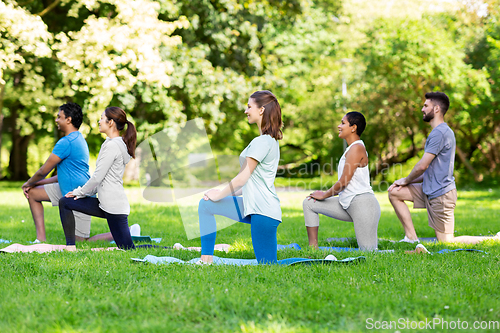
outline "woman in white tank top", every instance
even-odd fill
[[[328,191],[315,191],[306,198],[303,203],[305,222],[310,246],[318,247],[319,213],[342,221],[353,222],[358,244],[361,250],[375,250],[377,246],[377,230],[381,212],[379,204],[373,193],[370,183],[368,164],[368,156],[363,142],[360,137],[366,126],[366,120],[360,112],[349,112],[342,119],[338,127],[339,138],[346,140],[348,147],[339,161],[338,171],[339,179]]]

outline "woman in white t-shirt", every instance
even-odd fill
[[[247,107],[245,111],[249,124],[257,124],[260,135],[252,140],[240,155],[240,171],[223,190],[212,189],[208,191],[200,201],[198,210],[201,236],[201,263],[212,263],[216,235],[216,221],[214,215],[220,215],[228,217],[236,221],[251,224],[252,241],[256,258],[259,263],[277,263],[277,228],[281,221],[281,213],[280,202],[275,190],[274,183],[279,162],[280,156],[279,144],[278,140],[282,139],[282,129],[281,109],[277,99],[270,91],[257,91],[250,96]]]
[[[338,127],[339,133],[338,137],[346,140],[348,147],[339,161],[338,170],[339,180],[327,191],[316,191],[310,194],[303,202],[304,216],[310,246],[318,247],[319,213],[342,221],[353,222],[357,241],[361,250],[375,250],[377,246],[377,230],[381,212],[379,204],[371,189],[368,165],[368,155],[364,144],[360,137],[366,126],[366,120],[360,112],[349,112],[342,119]]]

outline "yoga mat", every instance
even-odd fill
[[[282,245],[278,244],[277,246],[277,250],[290,249],[292,249],[301,250],[301,246],[296,243],[292,243],[287,245]]]
[[[359,248],[341,247],[318,247],[320,250],[329,251],[345,252],[360,251],[360,249]]]
[[[163,238],[152,238],[149,236],[131,236],[134,243],[143,242],[153,242],[160,243],[162,239]],[[111,244],[116,244],[115,241],[110,241]]]
[[[354,238],[327,238],[326,241],[329,242],[347,242],[356,241],[356,239]],[[420,242],[437,242],[437,238],[435,237],[421,237],[423,238],[419,238]],[[398,241],[386,239],[379,239],[379,241],[389,241],[394,243],[398,242]]]
[[[173,245],[175,246],[164,246],[148,244],[143,244],[135,246],[137,248],[155,248],[174,249],[178,250],[180,249],[185,250],[196,251],[201,252],[201,247],[187,247],[187,248],[183,246],[179,243],[177,243]],[[231,247],[229,244],[217,244],[214,246],[214,250],[219,251],[223,251],[228,252]]]
[[[144,259],[136,258],[130,258],[134,261],[143,262],[147,262],[155,264],[168,264],[172,263],[187,264],[195,264],[202,259],[198,258],[195,258],[188,261],[184,261],[180,259],[173,257],[159,257],[151,255],[147,255]],[[213,265],[220,265],[224,264],[229,265],[236,265],[240,266],[247,265],[256,265],[258,264],[256,259],[241,259],[221,258],[213,255]]]
[[[305,265],[328,264],[347,264],[361,262],[367,260],[363,255],[358,257],[351,257],[339,260],[316,259],[294,258],[283,259],[278,261],[278,264],[283,265],[290,265],[288,266],[297,265]]]
[[[354,238],[349,238],[343,237],[345,238],[327,238],[326,241],[329,242],[350,242],[352,240],[357,240]]]
[[[143,244],[139,245],[135,245],[135,248],[158,248],[169,249],[173,249],[173,247],[169,246],[163,246],[151,244]]]
[[[431,254],[441,254],[455,252],[463,251],[470,252],[476,252],[483,253],[487,254],[487,252],[481,250],[473,249],[459,249],[451,250],[447,249],[443,249],[439,251],[432,253],[431,251]]]
[[[131,236],[133,242],[153,242],[153,241],[157,243],[161,242],[162,238],[152,238],[149,236]]]
[[[419,238],[420,242],[437,242],[437,238],[435,237],[421,237],[423,238]]]
[[[361,262],[367,259],[362,256],[359,257],[347,258],[340,260],[314,259],[300,258],[289,258],[281,260],[278,260],[278,265],[285,265],[289,266],[296,265],[331,264],[341,264]],[[202,259],[196,258],[186,261],[173,257],[159,257],[148,255],[144,259],[138,258],[131,258],[131,260],[138,262],[147,262],[155,264],[168,264],[172,263],[187,264],[195,264]],[[258,265],[257,259],[247,259],[225,258],[214,256],[213,259],[213,265],[234,265],[239,266],[254,265]]]
[[[29,253],[33,252],[42,253],[58,251],[63,251],[66,249],[66,245],[57,245],[42,243],[41,244],[25,245],[14,243],[0,250],[0,252],[9,253]],[[111,251],[116,250],[125,251],[114,247],[108,248],[92,248],[91,251]],[[81,249],[76,250],[79,251],[86,251]]]
[[[360,249],[358,248],[342,247],[317,247],[321,250],[326,251],[347,252],[360,251]],[[278,244],[277,249],[277,250],[288,249],[292,249],[301,250],[301,247],[296,243],[292,243],[287,245],[282,245]],[[393,249],[390,249],[386,250],[377,250],[377,253],[393,253],[394,251]],[[347,240],[350,238],[344,238]]]
[[[417,244],[415,250],[411,251],[406,251],[406,253],[415,254],[432,254],[430,255],[437,254],[441,254],[457,252],[463,251],[470,252],[477,252],[486,254],[488,253],[481,250],[473,249],[456,249],[452,250],[448,249],[443,249],[436,252],[430,252],[425,246],[421,244]]]
[[[8,253],[12,253],[23,252],[28,253],[32,252],[43,253],[55,251],[63,251],[66,247],[66,245],[39,244],[28,245],[24,245],[16,243],[8,246],[4,248],[0,249],[0,252]]]

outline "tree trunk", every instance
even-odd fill
[[[28,147],[30,142],[34,136],[34,133],[27,136],[20,135],[20,130],[16,128],[17,114],[17,109],[13,109],[11,121],[12,121],[12,145],[10,153],[9,164],[8,171],[9,169],[9,179],[17,181],[25,181],[29,179],[29,175],[27,169],[27,161]]]
[[[469,161],[469,159],[463,151],[457,146],[456,148],[456,152],[458,156],[461,161],[465,166],[473,175],[476,182],[480,182],[483,180],[483,176],[482,174],[478,174],[472,165]]]

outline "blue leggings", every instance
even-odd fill
[[[97,198],[88,197],[75,200],[71,198],[62,197],[59,201],[59,206],[60,216],[66,239],[66,245],[75,245],[75,222],[73,210],[81,212],[89,215],[107,219],[108,225],[114,240],[120,249],[135,249],[134,244],[131,237],[128,225],[128,216],[125,214],[111,214],[104,211],[99,207],[99,202]]]
[[[266,216],[257,214],[253,214],[243,217],[243,198],[230,196],[216,202],[210,200],[206,201],[201,198],[198,209],[201,239],[201,255],[213,255],[216,237],[216,221],[214,215],[219,215],[227,217],[235,221],[251,224],[251,234],[254,251],[258,263],[273,264],[277,263],[277,227],[281,222]]]

